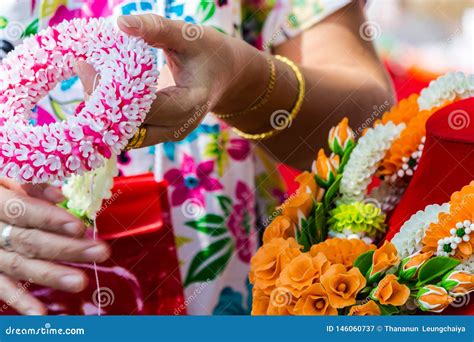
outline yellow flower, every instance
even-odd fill
[[[400,273],[400,278],[404,280],[408,280],[413,279],[417,277],[418,271],[434,254],[432,251],[425,253],[420,253],[410,256],[406,258],[402,261],[402,267]]]
[[[474,276],[470,273],[462,271],[452,271],[446,275],[441,283],[442,287],[449,291],[450,295],[455,296],[453,297],[466,295],[473,291],[474,291]]]
[[[320,149],[317,158],[313,167],[313,171],[316,176],[317,183],[324,188],[328,188],[332,183],[335,179],[337,173],[336,169],[329,159],[326,155],[323,149]]]
[[[320,283],[316,283],[306,289],[303,293],[301,297],[296,303],[294,310],[295,315],[338,315],[338,310],[330,305],[328,296],[324,288]]]
[[[384,305],[389,305],[400,306],[406,303],[410,295],[410,289],[405,285],[398,283],[397,278],[394,274],[389,274],[384,277],[373,291],[370,298],[377,300]]]
[[[332,128],[329,133],[328,143],[331,150],[340,156],[344,155],[345,151],[354,145],[355,141],[354,133],[349,126],[347,117],[345,117],[338,125]]]
[[[371,300],[366,303],[367,304],[359,305],[352,306],[349,312],[349,316],[377,316],[381,315],[381,311],[378,305],[372,300]]]
[[[417,302],[420,309],[424,311],[428,311],[438,313],[442,312],[454,299],[448,295],[447,291],[443,288],[438,286],[432,285],[428,285],[419,290],[417,297]]]

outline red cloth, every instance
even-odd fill
[[[106,240],[112,250],[112,256],[108,261],[97,266],[100,289],[98,293],[93,265],[73,264],[88,275],[89,281],[87,289],[77,295],[36,286],[24,286],[40,300],[46,304],[50,315],[64,314],[73,315],[96,314],[100,294],[102,314],[115,315],[162,315],[185,314],[183,290],[180,275],[166,192],[167,184],[163,182],[157,183],[151,174],[132,177],[120,177],[116,179],[112,198],[104,203],[103,209],[98,216],[97,223],[100,238]],[[4,311],[0,314],[14,314],[14,311]]]
[[[428,121],[426,126],[427,134],[424,150],[417,169],[405,193],[390,219],[389,224],[389,231],[386,238],[390,240],[400,229],[402,224],[418,211],[423,209],[430,204],[441,204],[449,201],[452,194],[471,182],[474,178],[474,98],[459,101],[443,108],[434,114]],[[472,302],[468,307],[453,309],[445,313],[474,315],[474,306]]]

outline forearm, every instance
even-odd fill
[[[373,111],[377,117],[392,104],[393,98],[390,85],[385,79],[367,71],[364,67],[333,65],[329,63],[321,67],[300,67],[305,79],[306,89],[303,105],[299,114],[295,119],[288,123],[288,127],[277,127],[282,121],[276,122],[278,114],[272,115],[277,112],[283,116],[292,110],[298,95],[298,82],[294,73],[289,66],[282,62],[275,60],[277,79],[270,101],[259,109],[233,118],[225,119],[228,123],[242,131],[250,133],[259,133],[269,131],[278,128],[282,128],[276,136],[260,141],[275,158],[280,161],[301,169],[308,168],[315,155],[315,149],[324,146],[327,139],[327,133],[331,127],[339,122],[344,116],[348,116],[352,126],[356,130],[368,120],[374,120]],[[265,90],[261,88],[261,84],[268,85],[269,73],[267,69],[262,67],[260,62],[260,73],[255,70],[252,77],[254,85],[247,85],[241,94],[241,104],[251,103],[254,99],[259,97]]]

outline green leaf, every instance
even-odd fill
[[[309,219],[307,220],[303,218],[302,217],[300,224],[301,229],[298,233],[297,235],[297,239],[298,243],[302,245],[304,247],[303,249],[305,252],[309,250],[312,244],[309,235]]]
[[[324,204],[327,210],[329,210],[329,208],[333,203],[333,201],[337,194],[339,190],[340,184],[342,178],[342,174],[338,174],[334,182],[329,188],[326,192],[325,196],[324,197]]]
[[[378,304],[381,311],[381,314],[385,316],[389,316],[400,313],[399,312],[399,310],[396,306],[390,305],[386,305]]]
[[[420,268],[418,276],[418,281],[417,286],[419,287],[441,277],[448,272],[455,268],[460,262],[455,259],[443,256],[438,256],[433,258],[428,261]]]
[[[219,236],[227,233],[228,229],[224,226],[223,227],[224,222],[224,218],[218,215],[212,214],[207,214],[198,220],[185,222],[185,226],[186,225],[203,233],[207,234],[211,236]]]
[[[223,195],[217,196],[217,197],[220,207],[226,216],[228,216],[231,214],[232,210],[232,202],[231,198],[228,197]]]
[[[318,202],[315,206],[315,212],[314,216],[315,218],[314,223],[315,229],[313,235],[315,237],[314,242],[314,244],[324,241],[327,237],[326,220],[326,214],[325,209],[322,203]]]
[[[338,171],[341,175],[344,170],[345,165],[346,165],[350,158],[351,154],[354,149],[356,145],[355,142],[353,145],[348,147],[343,156],[341,159],[340,165]]]
[[[204,282],[214,280],[217,276],[223,272],[232,256],[234,249],[234,245],[231,238],[224,238],[213,243],[195,255],[190,265],[188,273],[185,280],[184,285],[186,287],[193,283],[200,282]]]
[[[39,21],[40,20],[36,19],[32,22],[31,22],[22,34],[21,37],[22,38],[28,37],[37,33],[38,33],[38,29]]]
[[[203,23],[209,20],[214,14],[216,10],[216,5],[213,1],[211,2],[207,0],[201,0],[200,4],[199,4],[197,12],[202,12],[204,13],[204,17],[201,21],[201,23]]]
[[[370,250],[358,256],[354,262],[354,267],[360,268],[359,269],[362,274],[362,275],[366,276],[369,270],[372,265],[372,260],[374,252],[373,250]]]

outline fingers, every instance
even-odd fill
[[[41,200],[16,193],[6,188],[0,187],[0,221],[16,226],[31,228],[36,228],[49,231],[52,231],[72,236],[77,236],[83,234],[85,227],[81,220],[75,217],[67,211],[52,204]]]
[[[86,95],[91,95],[100,80],[100,76],[92,66],[85,62],[80,61],[76,63],[74,68],[79,78],[83,85]]]
[[[68,267],[41,260],[28,259],[21,255],[13,252],[9,252],[0,249],[0,270],[5,274],[13,278],[23,280],[27,280],[40,285],[68,292],[76,293],[84,290],[87,285],[87,278],[81,271]]]
[[[36,198],[45,200],[55,204],[63,202],[66,199],[62,192],[60,188],[45,184],[35,184],[37,185],[30,184],[26,184],[21,186],[24,191],[29,195]]]
[[[26,315],[45,315],[47,311],[44,305],[37,299],[33,296],[29,294],[26,287],[28,283],[24,285],[18,284],[6,276],[0,273],[0,300],[4,302],[6,305],[11,307],[21,314]],[[0,314],[4,310],[2,306],[0,306]]]
[[[55,260],[59,261],[87,263],[94,262],[102,262],[108,259],[110,255],[110,251],[107,245],[101,242],[88,239],[77,239],[49,233],[38,230],[13,227],[10,238],[12,251],[16,252],[32,259]]]
[[[154,14],[147,14],[143,15],[132,15],[119,17],[117,22],[120,29],[127,34],[143,38],[148,44],[154,47],[159,48],[175,50],[181,50],[185,45],[186,41],[183,36],[182,31],[184,23],[180,21],[170,20]]]

